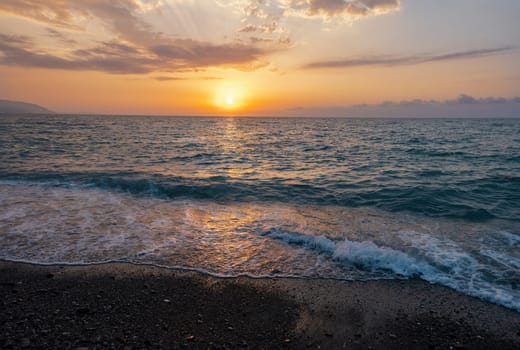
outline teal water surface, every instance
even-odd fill
[[[200,270],[219,275],[288,276],[352,279],[396,278],[417,277],[520,310],[520,119],[495,120],[441,119],[392,119],[192,118],[44,115],[0,116],[0,258],[41,263],[95,263],[107,261],[126,261]]]

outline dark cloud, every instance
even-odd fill
[[[166,44],[149,47],[151,52],[164,59],[184,62],[190,65],[199,66],[240,64],[257,61],[264,52],[260,49],[253,46],[248,46],[240,44],[214,45],[210,43],[199,42],[187,39],[183,40],[179,40],[172,44]]]
[[[95,70],[119,74],[133,74],[155,72],[169,72],[177,70],[199,70],[207,67],[220,66],[251,70],[266,66],[265,57],[274,51],[291,47],[293,43],[285,29],[279,25],[281,18],[286,15],[291,15],[291,11],[303,11],[309,15],[367,14],[399,8],[399,0],[288,0],[280,1],[250,0],[245,9],[244,27],[238,30],[239,37],[234,42],[214,43],[173,37],[156,31],[139,16],[142,5],[136,0],[77,0],[73,1],[57,0],[1,0],[0,11],[26,17],[46,25],[46,36],[52,37],[63,46],[58,50],[53,50],[48,47],[39,47],[37,38],[29,42],[19,43],[15,41],[31,39],[11,36],[2,42],[0,49],[0,64],[30,67],[82,70]],[[74,34],[84,32],[85,28],[79,28],[77,18],[102,25],[111,35],[104,42],[81,44]],[[327,64],[338,64],[338,62],[310,63],[307,68],[322,68]],[[358,61],[351,61],[350,64],[362,64]]]
[[[56,29],[61,27],[69,29],[84,30],[75,23],[75,18],[79,16],[89,20],[93,20],[97,19],[112,30],[120,37],[133,42],[138,42],[142,40],[147,40],[160,35],[159,33],[154,33],[148,24],[134,14],[139,11],[139,6],[137,2],[133,0],[116,0],[112,1],[98,0],[77,0],[73,1],[55,0],[3,0],[0,4],[0,12],[6,12],[29,18],[52,26]]]
[[[97,46],[72,50],[66,56],[57,56],[51,52],[47,52],[36,46],[32,41],[25,37],[11,36],[0,34],[0,60],[0,64],[54,69],[75,70],[94,70],[117,74],[135,74],[148,73],[156,71],[174,71],[196,69],[201,67],[243,65],[242,69],[251,69],[251,63],[262,64],[259,59],[264,52],[260,49],[242,44],[224,45],[217,45],[189,40],[178,40],[169,45],[159,45],[148,48],[143,48],[114,41],[106,42],[100,42]]]
[[[71,38],[62,32],[49,27],[46,28],[47,36],[67,45],[73,45],[77,44],[77,41]]]
[[[256,32],[260,31],[258,26],[252,25],[253,24],[249,24],[244,27],[240,29],[239,28],[239,32],[243,33],[247,33]]]
[[[255,46],[256,42],[226,43],[222,44],[186,39],[174,38],[153,30],[151,26],[138,17],[139,5],[136,1],[130,0],[103,1],[97,0],[57,1],[49,0],[3,0],[0,4],[0,11],[12,13],[39,21],[52,27],[47,28],[47,34],[62,42],[68,41],[67,50],[55,51],[37,46],[36,41],[26,37],[2,35],[0,46],[0,64],[33,67],[73,70],[94,70],[117,74],[137,74],[157,71],[196,70],[214,66],[226,66],[249,70],[265,65],[261,59],[272,51]],[[74,16],[100,21],[112,34],[112,39],[87,46],[78,44],[62,32],[65,27],[68,32],[84,29],[76,27]],[[259,30],[269,30],[269,26],[265,28]]]
[[[478,98],[465,94],[460,94],[456,99],[439,101],[440,100],[427,100],[419,99],[396,101],[387,101],[374,105],[357,105],[351,106],[360,108],[363,107],[394,107],[398,106],[405,107],[430,106],[455,105],[487,105],[500,104],[513,103],[517,102],[518,97],[516,97],[509,99],[502,97],[494,97]]]
[[[244,16],[242,19],[243,27],[238,30],[239,35],[255,34],[250,41],[253,43],[277,43],[279,46],[285,44],[285,47],[290,47],[292,43],[289,30],[285,25],[285,20],[289,17],[320,17],[325,20],[329,20],[333,18],[339,18],[340,20],[357,18],[400,10],[400,0],[272,0],[268,1],[264,0],[248,0],[243,10]]]
[[[97,57],[95,56],[104,57],[135,57],[144,53],[136,47],[127,44],[121,43],[113,40],[111,41],[105,41],[99,42],[99,45],[91,48],[83,49],[79,49],[72,52],[79,57]]]
[[[426,100],[420,99],[397,101],[387,101],[377,104],[363,104],[348,106],[329,107],[317,108],[303,108],[299,107],[288,110],[286,114],[298,116],[319,116],[342,117],[371,117],[375,118],[384,117],[400,118],[401,117],[429,117],[433,118],[438,117],[511,117],[520,118],[520,97],[509,98],[497,97],[477,98],[464,94],[460,94],[457,98],[450,100]]]
[[[446,103],[453,104],[476,104],[483,105],[504,104],[518,102],[519,97],[511,98],[513,99],[508,99],[501,97],[492,97],[482,98],[478,99],[471,96],[465,94],[461,94],[458,98],[454,100],[446,101]]]
[[[66,27],[73,27],[77,28],[73,23],[73,14],[70,8],[65,3],[65,1],[45,0],[3,0],[0,4],[0,11],[12,13],[29,18],[52,25]]]
[[[400,0],[289,0],[286,5],[289,9],[302,12],[306,15],[311,16],[324,16],[328,17],[339,16],[365,16],[382,12],[386,12],[398,10],[400,7]]]
[[[474,98],[473,97],[468,95],[462,94],[454,101],[449,101],[450,103],[461,104],[475,104],[479,102]]]
[[[491,97],[486,99],[485,98],[485,103],[492,104],[504,104],[509,102],[510,101],[504,98],[495,98]]]
[[[188,79],[183,77],[165,76],[158,76],[153,78],[158,81],[175,81],[182,80],[186,80]]]
[[[516,49],[512,47],[501,47],[499,48],[494,48],[475,50],[462,51],[445,54],[415,55],[409,56],[380,56],[356,58],[350,58],[339,60],[311,62],[302,68],[309,69],[342,68],[346,68],[362,66],[390,66],[411,65],[425,63],[482,57],[508,53]]]
[[[241,22],[245,25],[237,31],[238,36],[243,41],[255,45],[270,47],[288,48],[293,44],[289,37],[289,31],[283,25],[284,10],[280,0],[269,1],[261,0],[249,0],[246,5],[242,10],[244,15]]]
[[[238,30],[238,34],[254,33],[257,38],[269,39],[264,42],[293,42],[289,38],[290,34],[288,29],[285,25],[285,20],[289,17],[320,17],[326,20],[336,17],[342,20],[362,17],[396,11],[400,10],[400,0],[268,0],[246,0],[245,6],[242,10],[244,15],[242,19],[243,27]]]
[[[187,77],[167,76],[158,76],[153,78],[158,81],[170,81],[189,80],[203,80],[207,81],[212,80],[221,80],[224,78],[211,76],[197,77]]]
[[[97,47],[75,50],[65,57],[58,56],[36,47],[32,41],[23,40],[16,36],[11,36],[0,34],[0,52],[4,55],[0,57],[0,63],[6,65],[46,68],[51,69],[76,70],[95,70],[118,74],[143,73],[151,72],[157,68],[158,63],[156,59],[135,55],[128,55],[127,49],[120,45],[108,48],[106,42]]]
[[[274,41],[273,39],[259,37],[252,36],[248,38],[251,43],[257,44],[255,43],[270,43]]]
[[[257,25],[249,24],[242,28],[237,32],[242,33],[248,33],[252,32],[263,33],[272,33],[276,31],[277,27],[277,22],[274,21],[269,24],[259,25]]]

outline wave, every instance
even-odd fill
[[[501,285],[487,279],[487,268],[451,241],[438,239],[422,233],[410,231],[401,232],[399,236],[408,245],[415,248],[416,256],[412,255],[412,250],[406,252],[388,247],[378,245],[371,241],[354,241],[347,239],[333,240],[324,236],[312,236],[276,229],[272,229],[263,233],[274,239],[281,240],[289,244],[297,244],[326,255],[339,262],[369,271],[378,271],[390,273],[396,277],[419,278],[431,283],[440,284],[470,295],[499,304],[520,311],[520,292],[515,287],[508,284]],[[508,257],[500,256],[501,259],[511,262]],[[518,262],[513,260],[515,267]],[[493,258],[498,259],[496,253]]]
[[[296,233],[286,232],[275,229],[265,233],[268,237],[285,241],[286,243],[302,245],[310,249],[317,250],[321,253],[326,253],[336,260],[352,264],[356,267],[371,271],[388,271],[404,277],[420,277],[426,272],[431,273],[432,267],[427,264],[420,262],[404,253],[387,247],[381,247],[370,241],[357,242],[346,239],[335,241],[323,236],[309,236]]]
[[[148,196],[166,199],[192,199],[246,202],[262,202],[271,201],[323,205],[337,205],[347,207],[373,207],[390,212],[404,212],[417,213],[431,217],[440,217],[461,219],[473,222],[481,222],[497,219],[520,221],[520,195],[520,183],[516,178],[504,180],[491,179],[465,183],[459,186],[442,187],[434,185],[372,187],[368,184],[363,186],[347,182],[338,182],[329,184],[298,182],[275,178],[267,179],[237,179],[221,175],[202,178],[190,178],[180,176],[118,171],[114,172],[30,173],[0,173],[0,181],[17,182],[46,186],[94,188],[128,193],[138,196]]]

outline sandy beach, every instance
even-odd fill
[[[66,266],[37,266],[19,263],[1,262],[0,267],[1,312],[0,319],[2,326],[0,346],[5,349],[144,349],[172,348],[225,349],[321,348],[326,349],[442,349],[517,349],[520,345],[520,313],[461,294],[444,287],[429,284],[419,280],[356,282],[324,280],[285,279],[217,278],[199,273],[125,264],[108,264],[82,267]]]

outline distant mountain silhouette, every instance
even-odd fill
[[[16,101],[4,100],[0,100],[0,114],[13,113],[32,113],[36,114],[41,113],[43,114],[48,113],[55,113],[45,108],[35,104],[28,103]]]

